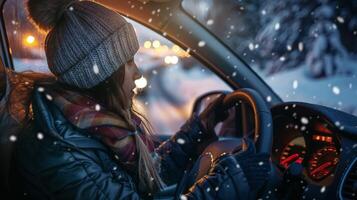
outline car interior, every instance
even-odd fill
[[[195,100],[192,110],[192,114],[200,113],[213,100],[221,94],[225,94],[224,105],[226,110],[233,110],[233,118],[222,123],[215,130],[221,142],[215,149],[217,156],[232,149],[232,144],[241,143],[241,138],[250,138],[254,140],[257,152],[269,153],[271,157],[272,172],[266,187],[257,195],[262,198],[267,197],[279,199],[357,199],[357,117],[332,108],[319,105],[300,102],[284,102],[238,55],[200,24],[189,14],[182,9],[181,0],[98,0],[96,1],[114,9],[119,13],[149,28],[172,41],[188,52],[217,75],[232,88],[233,92],[215,90],[204,94]],[[6,67],[13,68],[13,64],[3,20],[0,30],[1,38],[1,55],[2,61]],[[177,185],[172,185],[156,197],[160,199],[170,199],[175,192]],[[208,162],[202,162],[201,172],[207,171]],[[238,72],[236,76],[231,76],[235,70],[238,65]],[[202,40],[205,44],[203,48],[198,45]],[[2,10],[5,0],[0,0]],[[169,137],[164,135],[160,139],[164,140]],[[233,131],[226,130],[233,127]],[[270,100],[265,100],[268,95]],[[155,14],[151,13],[155,10]]]

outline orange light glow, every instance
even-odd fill
[[[332,131],[328,129],[328,128],[321,124],[317,124],[315,127],[317,131],[321,132],[322,133],[332,134]]]
[[[313,136],[313,140],[317,141],[321,141],[329,143],[332,143],[332,137],[328,136],[314,135]]]
[[[31,35],[30,35],[26,37],[26,42],[29,44],[33,44],[35,41],[35,37]]]

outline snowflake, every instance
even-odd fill
[[[283,56],[282,56],[278,59],[281,61],[285,61],[287,59]]]
[[[263,10],[261,11],[262,15],[266,15],[266,10]]]
[[[215,191],[218,191],[219,189],[219,187],[217,187],[216,186]]]
[[[101,107],[99,104],[96,104],[95,106],[95,110],[98,111],[100,111]]]
[[[344,18],[340,16],[339,17],[338,15],[337,20],[339,23],[344,23]]]
[[[177,141],[177,143],[181,144],[185,144],[185,140],[181,138],[178,138]]]
[[[278,21],[274,26],[275,31],[276,30],[279,30],[280,28],[280,23]]]
[[[240,165],[238,164],[236,164],[236,168],[240,168]]]
[[[335,124],[336,126],[340,126],[341,125],[339,121],[336,121]]]
[[[300,43],[299,41],[298,46],[299,51],[303,51],[304,47],[304,45],[301,41]]]
[[[53,99],[53,97],[51,95],[47,94],[46,93],[46,98],[50,101],[54,100]]]
[[[209,187],[205,190],[208,192],[210,192],[211,189]]]
[[[206,45],[205,41],[199,41],[198,46],[200,47],[204,47]]]
[[[335,95],[339,95],[340,93],[340,91],[339,87],[335,86],[332,87],[332,91]]]
[[[14,135],[11,135],[9,138],[9,139],[11,142],[15,142],[17,139],[18,138]]]
[[[298,88],[298,80],[294,80],[293,83],[293,88],[296,89]]]
[[[304,117],[301,117],[301,120],[300,120],[302,124],[308,124],[309,122],[308,118]]]
[[[322,186],[324,187],[321,187],[320,192],[323,193],[325,192],[326,188],[326,186]]]
[[[44,88],[42,87],[40,87],[36,90],[38,90],[38,92],[44,92]]]
[[[263,161],[261,161],[257,164],[260,166],[262,166],[264,164]]]
[[[212,19],[208,19],[210,20],[206,20],[208,21],[206,22],[208,26],[212,25],[214,22],[214,20]]]
[[[184,195],[180,195],[180,200],[187,200],[187,197]]]
[[[69,9],[71,11],[75,10],[74,9],[73,6],[70,6]]]
[[[253,43],[249,43],[249,48],[252,52],[254,49],[254,44]]]
[[[271,96],[267,96],[266,99],[267,102],[271,102],[272,98]]]
[[[43,133],[39,132],[37,135],[37,138],[40,140],[42,140],[44,137]]]
[[[152,22],[152,18],[149,18],[148,21],[150,24]]]
[[[99,69],[97,64],[94,64],[93,66],[93,70],[95,74],[99,74]]]
[[[237,72],[233,72],[232,75],[232,77],[235,77],[237,74]]]

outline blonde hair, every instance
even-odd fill
[[[89,89],[92,97],[99,101],[104,105],[110,110],[118,115],[127,123],[127,126],[130,131],[135,131],[137,127],[133,124],[132,117],[133,114],[137,116],[141,119],[141,127],[142,134],[146,134],[147,138],[151,138],[148,142],[152,143],[151,139],[152,139],[153,128],[144,115],[143,115],[136,109],[134,104],[129,102],[130,100],[125,95],[124,91],[122,87],[124,81],[125,73],[125,66],[121,66],[112,76],[105,81],[98,85],[93,88]],[[139,155],[137,163],[138,163],[138,170],[137,168],[138,176],[139,186],[149,193],[153,193],[165,187],[164,183],[160,177],[158,171],[155,166],[155,162],[150,154],[146,144],[138,134],[134,134],[134,138],[136,143],[137,151]]]

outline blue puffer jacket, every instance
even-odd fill
[[[133,178],[116,162],[110,150],[96,138],[94,138],[73,126],[63,117],[62,113],[45,98],[42,93],[36,91],[34,95],[33,108],[35,119],[32,127],[18,139],[14,156],[16,183],[16,193],[20,194],[21,198],[30,199],[138,199],[144,198],[137,191]],[[201,131],[201,126],[197,119],[192,118],[170,139],[161,145],[157,152],[161,158],[162,176],[165,181],[176,182],[182,178],[187,165],[197,158],[197,148],[205,139]],[[237,197],[245,194],[238,194],[236,188],[232,187],[228,189],[217,191],[207,188],[215,188],[225,183],[233,185],[243,184],[242,187],[248,187],[247,182],[238,182],[244,175],[242,170],[236,168],[237,162],[231,157],[223,161],[219,161],[216,169],[212,169],[210,175],[206,181],[199,182],[185,195],[190,199],[216,199],[217,195],[222,198]],[[178,137],[184,140],[184,144],[176,142]],[[216,170],[223,168],[226,170]],[[181,196],[176,193],[176,197]]]

